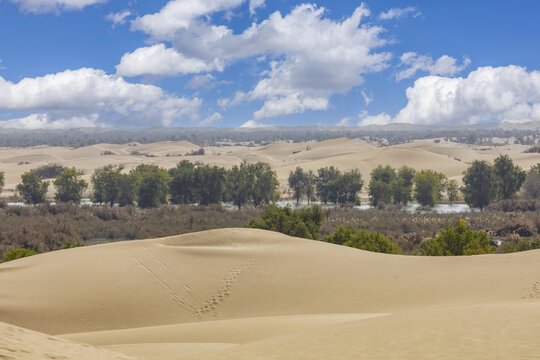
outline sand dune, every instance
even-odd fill
[[[368,179],[372,169],[380,164],[399,167],[405,164],[418,170],[428,168],[443,172],[447,177],[459,179],[463,171],[476,159],[492,161],[500,154],[507,154],[526,170],[540,162],[540,154],[523,153],[529,147],[520,145],[492,146],[471,146],[453,143],[428,141],[419,141],[388,147],[375,147],[359,140],[342,138],[319,142],[292,143],[282,142],[257,147],[239,146],[211,146],[205,148],[205,156],[185,156],[199,146],[185,141],[149,143],[151,144],[99,144],[75,149],[59,147],[42,146],[26,148],[0,148],[0,170],[6,173],[6,194],[12,193],[23,172],[48,163],[57,162],[69,167],[74,166],[86,172],[85,178],[89,180],[94,170],[109,164],[122,165],[129,170],[142,163],[155,164],[168,168],[173,167],[182,160],[198,161],[203,163],[222,166],[229,168],[244,161],[253,162],[261,161],[269,163],[278,175],[282,190],[286,190],[287,178],[290,170],[298,166],[308,170],[316,170],[322,167],[334,165],[343,170],[359,169],[364,179]]]
[[[11,360],[61,359],[102,360],[127,360],[132,358],[124,354],[103,349],[99,349],[88,345],[75,343],[56,337],[36,332],[0,322],[0,359]]]
[[[0,321],[64,338],[75,343],[83,343],[142,358],[185,359],[366,359],[534,358],[540,351],[540,342],[537,338],[540,328],[540,251],[485,256],[432,258],[378,254],[259,230],[243,229],[223,229],[158,239],[116,243],[52,252],[0,265]]]

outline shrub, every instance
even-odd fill
[[[320,228],[325,217],[320,206],[317,205],[302,209],[292,210],[288,207],[280,208],[275,205],[269,205],[263,213],[261,219],[252,219],[247,227],[280,232],[292,236],[317,240],[320,236]]]
[[[16,248],[18,249],[13,249],[9,251],[4,254],[3,261],[6,262],[14,260],[25,257],[32,256],[38,254],[35,251],[23,248]]]
[[[519,237],[515,240],[504,241],[502,244],[497,250],[498,253],[508,253],[538,249],[540,249],[540,237],[528,238],[519,238]]]
[[[35,173],[41,180],[49,179],[53,179],[62,173],[63,171],[67,169],[67,168],[59,164],[53,163],[54,164],[49,164],[41,166],[35,169],[30,170],[30,171]]]
[[[480,231],[472,231],[465,220],[459,220],[454,227],[450,226],[440,230],[439,236],[422,244],[422,255],[433,256],[471,255],[494,253],[486,232]]]
[[[369,232],[362,229],[356,230],[349,226],[343,226],[338,228],[337,228],[334,234],[330,235],[325,238],[325,241],[332,243],[369,251],[382,253],[395,254],[400,254],[402,253],[398,246],[380,233],[378,232]]]

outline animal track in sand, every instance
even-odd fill
[[[174,302],[183,308],[191,312],[194,317],[200,319],[206,314],[211,313],[216,318],[220,315],[216,310],[219,305],[225,301],[226,297],[230,296],[232,287],[239,276],[253,266],[254,261],[252,260],[233,269],[227,275],[221,282],[221,286],[217,289],[216,293],[205,300],[200,297],[187,282],[176,273],[149,248],[145,248],[150,255],[147,259],[138,256],[128,249],[124,249],[135,262],[155,281],[167,292]],[[178,283],[189,297],[197,297],[198,299],[189,300],[178,291]],[[152,258],[152,262],[147,260]],[[199,306],[195,303],[202,304]]]

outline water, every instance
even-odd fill
[[[440,214],[463,213],[469,213],[473,211],[480,211],[477,209],[472,209],[466,204],[440,204],[430,209],[423,208],[418,204],[410,204],[401,208],[404,211],[412,213],[416,212],[423,213],[427,213],[434,212]],[[330,209],[339,207],[340,206],[331,203],[325,204],[315,201],[310,204],[305,201],[301,201],[298,205],[295,200],[280,200],[275,204],[280,207],[284,207],[288,206],[294,209],[307,207],[312,204],[320,205],[324,209]],[[374,207],[367,204],[354,206],[353,208],[364,211],[374,209]],[[234,210],[238,208],[232,203],[222,203],[223,207],[228,210]],[[100,206],[96,203],[93,203],[88,199],[83,199],[80,205],[95,206]],[[21,202],[8,202],[7,206],[28,206]],[[56,205],[54,201],[49,204]]]

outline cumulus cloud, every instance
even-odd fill
[[[399,19],[407,16],[410,14],[414,13],[414,17],[420,16],[421,14],[422,13],[418,12],[416,8],[412,7],[407,7],[405,8],[392,8],[385,12],[380,13],[379,15],[379,19],[382,20],[386,20]]]
[[[218,63],[208,63],[202,60],[193,58],[188,58],[171,48],[166,48],[164,44],[160,43],[149,47],[145,47],[137,49],[133,52],[124,54],[121,59],[120,64],[116,66],[117,73],[122,76],[126,76],[130,77],[147,74],[163,76],[175,76],[181,74],[189,74],[210,71],[215,69],[222,70],[222,66]]]
[[[394,122],[424,124],[471,124],[489,121],[525,122],[540,120],[540,71],[527,72],[527,68],[511,65],[504,67],[481,67],[471,73],[465,78],[455,78],[436,76],[428,76],[417,79],[412,87],[408,88],[406,92],[408,103],[397,115],[393,120]]]
[[[113,23],[113,26],[125,24],[126,20],[131,14],[130,10],[125,10],[125,11],[114,13],[109,13],[105,18]]]
[[[71,124],[79,123],[90,126],[99,122],[146,126],[151,125],[168,125],[183,119],[196,120],[202,101],[197,98],[179,98],[166,93],[161,88],[151,85],[128,83],[121,77],[106,74],[103,70],[83,68],[78,70],[71,70],[34,78],[26,78],[14,83],[0,77],[0,110],[29,113],[29,116],[3,124],[37,124]]]
[[[419,55],[414,52],[405,52],[400,59],[400,64],[403,66],[407,66],[407,68],[398,72],[395,79],[399,81],[401,80],[413,77],[418,71],[425,71],[432,75],[444,75],[442,76],[454,75],[462,71],[470,65],[471,61],[468,57],[464,57],[461,65],[459,65],[456,59],[445,54],[435,61],[432,57],[424,55]]]
[[[208,90],[212,89],[217,86],[231,84],[231,82],[223,80],[217,80],[216,77],[211,74],[206,74],[202,75],[197,75],[192,78],[188,83],[186,87],[193,89],[201,89]]]
[[[12,2],[18,4],[23,11],[33,13],[59,12],[64,11],[68,11],[79,10],[87,6],[100,3],[104,3],[109,0],[9,0]]]
[[[257,8],[262,7],[265,5],[265,0],[250,0],[249,3],[250,14],[253,15],[255,14]]]
[[[132,29],[142,31],[149,34],[154,38],[171,40],[177,31],[183,29],[188,29],[197,18],[209,14],[234,8],[242,4],[246,0],[171,0],[159,12],[139,17],[131,23]]]
[[[261,80],[241,99],[220,99],[220,107],[225,108],[244,100],[264,102],[262,107],[253,114],[256,120],[306,111],[328,109],[331,95],[346,93],[353,87],[363,83],[363,74],[380,71],[387,67],[391,54],[375,50],[388,43],[379,36],[385,31],[380,27],[362,23],[363,19],[369,16],[370,12],[365,5],[358,7],[351,16],[337,21],[326,18],[326,9],[310,4],[302,4],[292,9],[290,13],[284,16],[279,12],[275,12],[267,19],[259,23],[254,23],[242,33],[236,35],[229,27],[211,25],[202,15],[238,6],[243,1],[205,0],[196,7],[187,2],[171,1],[157,13],[144,16],[132,22],[132,28],[141,30],[149,34],[154,41],[171,41],[174,51],[187,58],[197,59],[220,70],[218,63],[224,67],[238,60],[254,57],[268,59],[270,68],[261,73]],[[143,73],[141,69],[132,73]]]
[[[354,119],[353,117],[343,117],[336,125],[336,126],[347,127],[347,126],[351,126],[351,121],[355,120]]]
[[[392,117],[388,114],[384,112],[376,115],[368,115],[367,113],[363,113],[359,114],[358,118],[359,118],[358,126],[375,125],[384,125],[388,124],[392,122]]]
[[[90,114],[86,116],[81,116],[77,117],[53,119],[47,114],[32,114],[25,117],[7,120],[5,121],[0,121],[0,127],[3,128],[28,129],[63,129],[72,128],[95,127],[105,127],[106,125],[97,121],[100,115],[96,114]]]
[[[242,124],[239,128],[259,128],[266,127],[269,126],[254,120],[249,120]]]
[[[222,117],[222,115],[218,112],[216,112],[211,115],[207,117],[198,123],[199,126],[209,126],[221,121]]]

